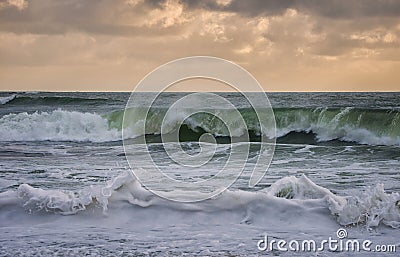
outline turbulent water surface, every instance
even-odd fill
[[[244,119],[247,126],[240,126],[234,111],[230,109],[217,110],[222,119],[215,119],[207,111],[207,99],[203,99],[205,112],[187,117],[181,125],[179,121],[191,107],[181,108],[171,119],[163,120],[169,103],[181,98],[185,93],[165,93],[158,97],[145,120],[141,120],[144,105],[140,102],[126,111],[124,120],[124,109],[129,97],[128,93],[4,93],[0,94],[0,255],[9,256],[54,255],[111,255],[115,256],[166,255],[242,256],[272,254],[257,250],[257,242],[267,234],[275,240],[323,240],[335,236],[338,228],[346,228],[349,238],[371,240],[375,244],[395,244],[400,252],[400,114],[400,93],[268,93],[275,114],[277,143],[273,160],[266,175],[255,188],[248,188],[251,167],[254,163],[261,136],[269,137],[271,129],[261,130],[256,115],[247,101],[239,93],[218,93],[233,103]],[[159,198],[151,193],[136,180],[130,171],[124,151],[122,137],[134,144],[143,144],[135,139],[145,133],[148,150],[156,163],[175,179],[208,178],[217,172],[228,158],[232,138],[239,138],[248,133],[251,144],[248,163],[242,175],[229,190],[211,199],[197,203],[178,203]],[[179,130],[180,146],[190,154],[199,150],[198,140],[204,132],[214,135],[217,143],[216,155],[202,171],[181,168],[167,157],[160,134],[162,122],[166,132]],[[337,252],[339,256],[359,255],[396,256],[396,253],[352,252]],[[139,157],[132,168],[145,169],[150,164],[140,160],[143,152],[128,153]],[[276,256],[310,256],[309,252],[287,252],[273,251]],[[328,256],[333,253],[326,250],[311,255]],[[150,93],[142,93],[142,99],[146,99]],[[227,124],[235,129],[229,133]],[[144,123],[147,131],[141,130]]]

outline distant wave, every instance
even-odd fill
[[[286,108],[284,109],[275,109],[276,126],[276,136],[280,139],[285,139],[293,133],[297,133],[295,142],[303,143],[312,133],[315,143],[337,140],[372,145],[400,145],[400,111],[394,110],[339,108],[334,109],[326,108]],[[9,114],[0,118],[0,141],[39,141],[43,140],[64,141],[84,141],[101,142],[122,140],[121,129],[123,125],[125,138],[133,138],[144,134],[142,117],[145,109],[141,108],[127,109],[124,125],[123,120],[124,111],[117,111],[107,114],[86,113],[60,110],[45,112]],[[200,134],[207,132],[219,137],[239,137],[249,131],[252,139],[256,141],[261,131],[255,113],[250,109],[239,109],[245,120],[247,127],[240,127],[237,118],[232,110],[219,110],[220,115],[225,122],[230,124],[234,129],[230,135],[226,126],[221,120],[213,118],[210,114],[201,113],[191,116],[183,122],[186,128],[181,131],[186,138],[196,140]],[[146,122],[146,134],[159,136],[166,109],[153,109],[149,112]],[[178,129],[180,118],[185,117],[187,111],[183,109],[173,117],[164,123],[164,131],[168,133]]]
[[[15,94],[13,94],[8,96],[2,97],[0,97],[0,104],[3,105],[13,100],[17,95]]]
[[[105,101],[110,101],[110,99],[102,98],[90,98],[78,97],[56,96],[41,96],[36,93],[32,92],[28,92],[21,94],[14,94],[10,96],[4,97],[0,97],[0,103],[4,105],[5,104],[20,105],[43,105],[56,106],[72,104],[87,104],[91,105],[104,104]],[[112,101],[116,101],[114,98]]]
[[[17,190],[0,193],[0,206],[22,206],[30,213],[58,213],[64,215],[73,215],[82,211],[100,208],[106,213],[111,208],[117,208],[129,205],[140,207],[145,207],[150,213],[153,206],[157,212],[163,209],[181,212],[205,212],[223,215],[227,211],[243,215],[243,222],[254,223],[267,219],[274,219],[279,212],[283,213],[295,221],[299,208],[306,212],[313,212],[317,211],[318,215],[325,215],[325,211],[320,213],[319,208],[326,208],[336,219],[339,224],[348,225],[365,224],[369,227],[375,227],[381,224],[394,228],[400,228],[400,195],[396,193],[386,193],[381,184],[377,186],[347,197],[337,196],[327,189],[317,185],[304,175],[300,177],[285,177],[277,181],[267,188],[257,192],[235,191],[227,191],[212,199],[193,204],[174,202],[160,198],[141,186],[129,171],[109,181],[103,186],[93,186],[77,192],[35,188],[27,184],[20,185]],[[258,212],[245,211],[257,208]],[[12,208],[0,208],[4,210]]]

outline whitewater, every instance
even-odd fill
[[[379,145],[400,145],[400,112],[396,110],[359,110],[348,107],[337,109],[320,108],[310,109],[275,109],[277,125],[276,136],[283,137],[292,132],[305,133],[314,133],[316,140],[321,142],[335,140],[355,142],[360,144]],[[0,118],[0,141],[75,141],[104,142],[121,140],[122,121],[125,110],[117,111],[107,114],[99,114],[86,112],[68,111],[59,109],[49,112],[42,112],[9,114]],[[138,118],[138,112],[144,112],[140,107],[127,110],[127,124],[132,128],[125,128],[127,132],[127,138],[134,138],[145,133],[154,135],[161,134],[161,126],[166,110],[153,110],[147,114],[148,120]],[[220,137],[231,136],[221,120],[212,120],[209,113],[191,117],[184,122],[194,134],[200,130]],[[260,129],[257,123],[256,115],[243,108],[242,113],[244,115],[247,128],[238,127],[233,136],[239,137],[250,131],[260,135]],[[176,113],[176,119],[168,120],[166,132],[170,132],[179,129],[179,117],[184,115],[188,110],[182,109],[180,113]],[[238,124],[236,117],[231,118],[234,113],[229,110],[221,110],[221,117],[232,124]],[[149,129],[145,132],[141,130],[139,125],[145,122]]]
[[[392,244],[400,251],[400,116],[400,93],[268,93],[276,120],[276,145],[274,157],[267,173],[256,187],[248,188],[252,168],[255,164],[260,138],[272,136],[262,133],[254,113],[239,93],[218,93],[235,105],[245,120],[247,127],[242,127],[231,109],[218,110],[219,115],[235,129],[231,135],[221,120],[211,118],[205,105],[202,113],[191,116],[180,125],[179,120],[192,110],[188,107],[180,109],[163,126],[166,134],[178,130],[181,141],[179,148],[191,154],[198,153],[200,146],[198,140],[206,132],[216,137],[215,156],[204,169],[181,168],[165,154],[165,143],[174,145],[170,142],[163,142],[160,127],[168,107],[165,102],[181,98],[187,93],[163,93],[143,120],[143,104],[124,110],[129,93],[88,93],[2,92],[0,98],[0,256],[74,256],[81,255],[106,256],[332,256],[396,256],[397,253],[355,252],[261,252],[256,243],[266,235],[276,240],[328,239],[336,236],[337,229],[346,229],[349,239],[371,240],[374,244]],[[249,132],[250,148],[249,159],[241,175],[229,189],[207,200],[196,203],[180,203],[167,200],[153,194],[134,177],[131,168],[145,170],[150,164],[140,158],[144,143],[156,163],[163,165],[164,172],[175,179],[206,179],[215,174],[228,158],[232,138],[241,138]],[[124,153],[122,138],[136,146],[131,153]],[[138,156],[133,168],[128,166],[126,154]],[[137,141],[137,137],[146,133],[146,142]],[[183,194],[177,189],[170,194]]]

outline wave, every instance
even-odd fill
[[[160,198],[141,186],[128,170],[126,173],[114,178],[102,186],[94,186],[78,191],[65,191],[35,188],[27,184],[20,185],[16,191],[8,191],[0,194],[0,206],[23,206],[28,213],[55,213],[63,215],[73,215],[83,211],[99,209],[106,214],[114,208],[123,208],[127,205],[143,208],[155,208],[159,210],[172,210],[180,212],[189,212],[220,213],[218,212],[240,213],[243,223],[255,223],[273,217],[269,211],[279,210],[287,214],[293,210],[293,218],[297,215],[295,210],[301,209],[310,212],[314,212],[321,207],[325,209],[342,225],[353,225],[364,224],[370,227],[375,227],[381,224],[394,228],[400,228],[400,195],[396,193],[386,193],[383,189],[383,185],[378,185],[374,188],[370,188],[360,194],[345,197],[336,195],[327,189],[317,185],[304,175],[300,177],[285,177],[277,181],[267,188],[257,192],[237,191],[227,191],[211,199],[194,204],[173,202]],[[325,215],[326,211],[318,213]]]
[[[0,141],[38,141],[42,140],[65,141],[84,141],[101,142],[122,140],[121,130],[124,126],[124,138],[134,138],[143,134],[154,135],[159,135],[165,114],[167,110],[162,108],[151,109],[146,120],[146,131],[143,131],[143,126],[145,114],[145,108],[126,109],[126,115],[123,123],[124,112],[123,110],[105,114],[87,113],[58,110],[50,112],[21,113],[6,115],[0,118]],[[347,108],[283,108],[274,110],[276,122],[276,137],[280,140],[293,140],[292,133],[299,133],[294,141],[300,143],[309,143],[309,134],[312,134],[312,144],[336,140],[372,145],[400,146],[400,112],[396,110],[363,109]],[[239,137],[249,132],[251,140],[259,140],[261,132],[257,117],[252,109],[239,109],[246,123],[246,127],[239,126],[238,118],[233,110],[220,110],[219,114],[222,120],[214,118],[210,113],[198,113],[184,119],[191,110],[183,109],[178,111],[169,119],[164,121],[163,127],[165,134],[180,129],[181,136],[190,141],[195,141],[204,133],[210,133],[218,137]],[[230,135],[226,123],[234,128]],[[184,129],[180,123],[183,118]]]
[[[333,109],[327,108],[283,110],[276,111],[276,120],[278,128],[278,136],[286,135],[291,132],[311,132],[315,134],[318,141],[323,142],[334,140],[338,140],[371,145],[400,145],[400,112],[396,110],[370,109],[358,109],[348,108]]]
[[[0,97],[0,104],[2,105],[6,104],[16,98],[17,95],[15,94],[13,94],[11,95],[3,97]]]
[[[57,96],[44,96],[36,94],[32,92],[29,92],[24,94],[15,94],[5,97],[0,97],[0,102],[2,105],[6,104],[13,105],[48,105],[52,106],[69,105],[75,104],[84,105],[97,105],[104,104],[104,102],[110,101],[110,99],[104,98],[91,98],[79,97]],[[111,100],[115,102],[119,100],[113,99]]]
[[[400,145],[400,112],[396,110],[362,109],[347,108],[280,108],[274,110],[276,122],[276,137],[281,138],[293,132],[308,133],[313,133],[317,142],[323,142],[335,140],[355,142],[362,144],[377,145]],[[246,123],[247,128],[238,126],[238,118],[233,110],[220,110],[219,114],[222,120],[216,119],[211,115],[206,113],[202,113],[194,115],[185,120],[184,124],[190,128],[193,132],[207,132],[216,136],[233,136],[240,137],[249,131],[251,135],[260,136],[261,131],[256,114],[253,110],[244,108],[239,110]],[[162,109],[155,109],[149,113],[146,125],[146,133],[153,134],[161,134],[160,128],[166,111]],[[144,133],[136,130],[142,123],[135,118],[143,116],[139,107],[132,110],[127,110],[124,126],[129,127],[128,134],[129,136],[129,131],[137,134]],[[179,121],[188,114],[192,110],[180,110],[173,119],[168,120],[164,127],[165,131],[169,132],[178,129]],[[114,112],[109,117],[109,122],[112,127],[121,128],[123,112]],[[234,128],[231,135],[230,134],[224,122]],[[263,136],[271,137],[270,133]],[[267,129],[265,131],[270,131],[274,128]]]
[[[3,116],[0,120],[0,141],[44,141],[48,140],[55,141],[75,141],[79,142],[84,141],[99,142],[114,141],[121,140],[121,133],[116,129],[110,129],[105,118],[97,114],[91,113],[85,113],[70,111],[55,110],[51,112],[36,112],[31,114],[25,113],[11,114]]]
[[[345,197],[335,195],[327,189],[317,185],[304,175],[298,178],[292,176],[286,177],[279,180],[264,191],[269,195],[289,199],[298,199],[302,200],[313,199],[323,199],[326,203],[327,207],[336,218],[339,224],[344,225],[352,225],[365,224],[369,227],[376,227],[382,223],[393,228],[400,228],[400,194],[395,192],[391,193],[386,193],[383,184],[378,184],[374,187],[368,187],[364,192],[358,192],[353,195]]]

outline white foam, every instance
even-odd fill
[[[42,141],[46,140],[59,141],[85,141],[100,142],[121,140],[121,133],[116,129],[109,129],[107,120],[98,114],[90,113],[84,113],[72,111],[55,110],[51,112],[36,112],[31,114],[25,113],[11,114],[0,117],[0,141]]]
[[[334,140],[338,140],[350,142],[356,142],[361,144],[376,145],[400,146],[400,136],[396,135],[391,135],[379,134],[379,131],[371,131],[365,128],[355,126],[354,124],[343,124],[339,122],[341,117],[351,111],[351,108],[346,108],[341,112],[340,112],[332,119],[322,119],[324,112],[322,111],[319,119],[315,121],[312,117],[305,115],[299,115],[299,118],[286,124],[276,130],[276,137],[282,137],[292,132],[296,132],[315,133],[317,141],[324,142]]]
[[[30,212],[52,212],[67,215],[75,214],[88,209],[98,208],[104,212],[113,211],[119,206],[128,204],[141,208],[152,208],[170,210],[181,212],[194,212],[215,213],[215,219],[224,219],[223,214],[218,218],[218,213],[227,211],[233,215],[241,215],[245,212],[243,218],[246,222],[250,220],[254,222],[268,218],[269,222],[273,222],[277,213],[285,213],[287,219],[294,219],[297,214],[292,211],[300,208],[311,215],[323,215],[322,219],[326,219],[325,214],[331,213],[340,225],[364,224],[370,227],[375,227],[381,224],[394,228],[400,228],[400,195],[396,193],[386,193],[381,185],[368,189],[358,195],[348,196],[337,196],[327,189],[317,185],[305,176],[296,177],[292,176],[282,178],[267,188],[258,192],[236,191],[226,191],[222,194],[209,200],[197,203],[184,203],[172,202],[155,196],[137,182],[129,171],[107,182],[105,186],[93,186],[84,190],[76,191],[45,190],[25,184],[20,185],[17,192],[10,191],[0,194],[0,205],[20,204]],[[318,209],[324,208],[327,212],[313,213]]]
[[[382,184],[378,184],[377,186],[367,189],[366,191],[354,196],[348,198],[346,206],[337,206],[340,208],[332,208],[332,213],[338,216],[338,222],[343,225],[352,225],[361,223],[365,223],[371,227],[376,227],[381,223],[394,228],[400,228],[400,197],[399,193],[393,193],[389,194],[385,192]]]

